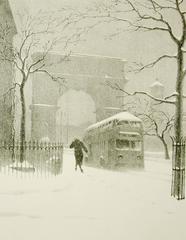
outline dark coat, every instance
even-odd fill
[[[83,150],[87,153],[88,151],[83,142],[82,143],[79,139],[75,139],[70,145],[70,148],[74,148],[74,152],[75,158],[77,162],[82,162],[83,158]]]

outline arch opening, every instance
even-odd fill
[[[77,137],[82,138],[85,129],[91,124],[96,122],[96,108],[95,103],[91,96],[87,93],[81,90],[78,90],[70,89],[61,96],[58,100],[58,110],[56,114],[56,136],[58,141],[62,141],[63,143],[68,144],[71,142],[74,137]]]

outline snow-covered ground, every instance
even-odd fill
[[[178,201],[170,196],[171,176],[171,165],[170,161],[150,159],[145,162],[145,171],[137,171],[115,172],[84,167],[85,173],[83,174],[74,171],[74,159],[72,153],[69,151],[64,154],[64,170],[63,175],[57,177],[43,178],[29,178],[31,177],[18,178],[4,175],[0,176],[0,239],[5,240],[114,240],[173,240],[177,239],[182,240],[186,240],[186,200]]]

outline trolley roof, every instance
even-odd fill
[[[112,116],[101,121],[94,124],[93,124],[87,128],[87,131],[91,130],[107,123],[114,120],[122,121],[123,119],[123,121],[136,122],[142,122],[142,120],[130,113],[126,111],[125,112],[121,112]]]

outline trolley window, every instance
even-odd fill
[[[130,122],[131,127],[138,128],[142,127],[140,126],[142,125],[138,122]]]
[[[141,142],[139,141],[131,141],[131,149],[136,150],[140,150],[141,148]]]
[[[127,140],[121,139],[117,139],[116,142],[116,147],[120,149],[129,149],[129,141]]]
[[[128,121],[120,120],[122,121],[118,121],[117,125],[128,125],[130,123]]]

